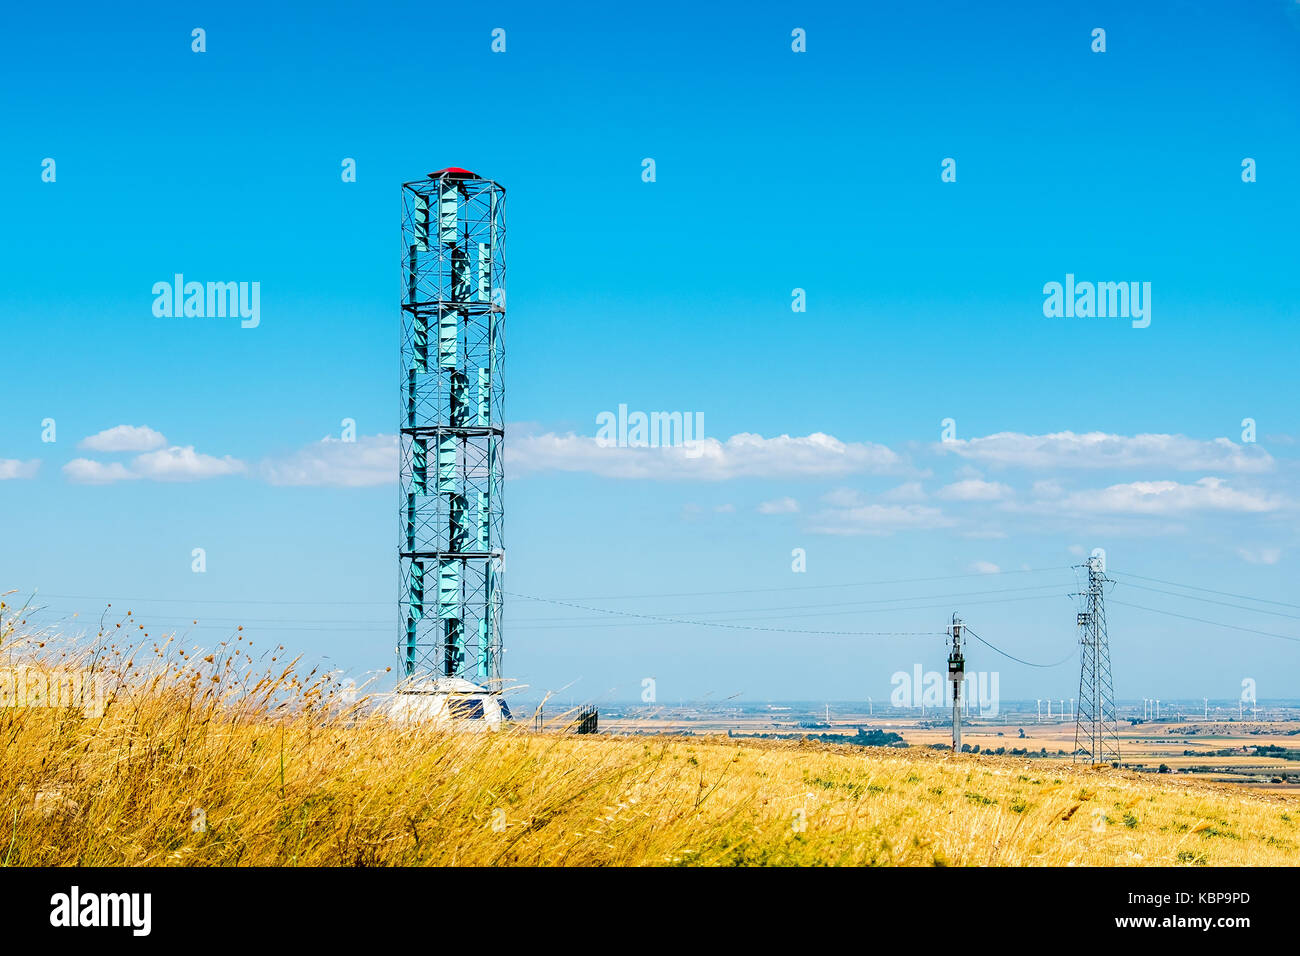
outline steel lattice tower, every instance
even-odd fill
[[[501,583],[504,564],[502,479],[505,295],[505,189],[464,169],[450,168],[431,173],[426,180],[403,183],[402,423],[400,430],[401,513],[399,554],[402,631],[399,652],[406,677],[463,678],[497,692],[501,685]]]
[[[1081,663],[1074,755],[1075,762],[1085,752],[1093,764],[1119,760],[1119,743],[1104,600],[1104,586],[1109,583],[1101,558],[1093,556],[1086,565],[1088,577],[1087,589],[1077,594],[1080,602],[1077,618],[1080,645]]]

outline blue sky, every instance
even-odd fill
[[[1300,526],[1296,249],[1300,11],[1291,0],[1234,3],[928,4],[881,10],[821,4],[620,8],[494,4],[448,18],[421,4],[303,7],[144,5],[128,19],[99,8],[10,12],[0,38],[0,322],[0,589],[40,590],[49,624],[128,605],[155,631],[198,618],[188,639],[212,643],[234,624],[356,674],[395,663],[397,492],[390,442],[398,424],[399,184],[446,165],[468,166],[508,188],[507,590],[607,610],[773,628],[752,631],[629,618],[513,597],[507,605],[506,673],[536,690],[565,687],[576,699],[634,699],[654,676],[660,697],[884,699],[894,671],[942,667],[942,638],[789,633],[793,631],[939,632],[954,609],[997,646],[1031,662],[1059,661],[1074,643],[1071,565],[1103,546],[1114,576],[1111,634],[1118,695],[1234,698],[1248,676],[1263,698],[1297,696],[1297,643],[1205,621],[1300,638],[1295,575]],[[194,280],[260,282],[260,324],[153,316],[151,286],[179,272]],[[709,453],[595,446],[596,415],[619,408],[702,412]],[[1043,285],[1086,280],[1151,283],[1151,322],[1043,316]],[[969,668],[1001,671],[1003,698],[1071,697],[1076,666],[1031,670],[981,648]],[[357,443],[332,442],[346,417],[356,420]],[[206,550],[207,573],[190,571],[194,547]],[[792,29],[807,31],[807,53],[791,51]],[[193,28],[206,29],[206,53],[191,51]],[[342,160],[356,159],[357,182],[342,182]],[[807,312],[791,312],[794,288],[806,290]],[[792,549],[805,549],[807,572],[792,572]],[[506,53],[489,49],[496,27],[506,30]],[[949,417],[958,442],[939,441]]]

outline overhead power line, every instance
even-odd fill
[[[575,601],[704,596],[817,590],[877,586],[973,578],[988,578],[1014,574],[1042,573],[1051,571],[1068,570],[1070,566],[1000,570],[995,572],[974,572],[950,575],[826,584],[752,588],[744,589],[681,592],[655,592],[626,595],[605,595],[569,597],[555,599]],[[178,603],[190,605],[212,604],[227,605],[319,606],[395,606],[396,601],[347,601],[329,600],[311,601],[243,600],[186,598],[113,597],[113,601],[128,602]],[[64,600],[111,600],[102,596],[48,593],[36,596]]]
[[[1192,590],[1196,590],[1223,596],[1232,597],[1240,599],[1300,609],[1300,604],[1285,602],[1222,591],[1155,578],[1149,577],[1128,572],[1112,572],[1111,574],[1117,573],[1122,577],[1130,577]]]
[[[676,624],[746,630],[769,631],[791,634],[800,634],[846,636],[934,636],[943,634],[939,631],[905,632],[826,630],[811,630],[780,628],[728,623],[715,621],[702,621],[587,606],[571,602],[545,598],[513,592],[504,592],[511,596],[544,603],[586,610],[599,613],[645,619]]]
[[[640,620],[643,624],[593,621],[586,617],[515,620],[516,628],[538,630],[643,626],[667,623],[732,629],[829,636],[932,636],[941,632],[798,629],[742,623],[779,620],[783,618],[914,611],[949,606],[908,604],[932,598],[949,602],[998,604],[1050,598],[1051,594],[969,600],[986,596],[1051,589],[1055,584],[905,597],[686,612],[689,617],[666,613],[621,611],[584,604],[576,599],[550,598],[507,592],[512,597],[601,615]],[[391,626],[388,621],[292,620],[217,618],[200,613],[183,622],[146,622],[150,629],[219,628],[226,622],[269,630],[298,631],[382,631]],[[902,584],[1066,570],[1069,566],[1001,571],[991,575],[977,573],[816,585],[687,592],[669,592],[608,596],[586,600],[618,600],[820,590]],[[125,597],[63,594],[37,594],[36,599],[103,601],[126,605],[131,603],[279,607],[396,607],[396,601],[300,601]],[[1126,572],[1111,572],[1131,587],[1172,596],[1187,597],[1216,605],[1297,620],[1297,615],[1223,602],[1136,584],[1130,578],[1218,596],[1300,610],[1300,604],[1217,590]],[[1300,637],[1217,621],[1115,600],[1119,605],[1212,626],[1300,643]],[[1030,667],[1056,667],[1061,663],[1041,665],[1008,655],[973,632],[972,636],[1003,656]],[[745,614],[727,621],[701,619],[708,615]],[[59,609],[32,609],[29,613],[60,613]],[[768,615],[777,609],[794,611],[785,615]]]
[[[1196,622],[1280,639],[1293,642],[1300,642],[1300,637],[1292,636],[1209,620],[1165,610],[1153,608],[1117,601],[1112,599],[1111,603],[1133,608],[1161,614]]]
[[[1300,615],[1288,614],[1284,612],[1255,607],[1223,601],[1191,594],[1186,594],[1159,588],[1155,588],[1131,582],[1120,582],[1128,587],[1161,594],[1208,603],[1220,606],[1295,620],[1300,620]]]
[[[857,614],[918,611],[950,608],[952,601],[941,604],[927,604],[896,607],[771,615],[759,614],[737,617],[728,622],[717,621],[687,620],[665,615],[640,614],[568,604],[594,613],[627,617],[643,617],[642,621],[593,621],[590,615],[579,618],[537,618],[511,622],[512,628],[527,631],[559,630],[570,631],[592,629],[656,626],[666,623],[681,623],[702,626],[740,626],[739,621],[777,621],[790,618],[835,617]],[[371,622],[326,620],[215,618],[207,616],[186,621],[162,621],[151,618],[146,612],[133,615],[132,624],[144,624],[147,631],[229,630],[240,624],[251,631],[282,631],[326,633],[384,633],[392,626],[386,622]],[[900,632],[801,630],[783,627],[751,628],[786,633],[818,635],[858,635],[939,633],[935,632]],[[984,600],[964,600],[963,606],[1055,599],[1060,595],[1046,594]],[[40,608],[28,613],[29,620],[43,613],[55,618],[50,624],[67,623],[72,613]],[[92,619],[82,617],[76,623],[91,627]],[[550,603],[549,599],[531,599]]]
[[[967,573],[952,575],[811,585],[800,585],[729,590],[664,593],[649,593],[626,595],[569,597],[561,600],[617,600],[647,598],[704,596],[797,591],[807,591],[927,582],[981,577],[985,578],[1013,574],[1041,573],[1051,571],[1068,570],[1070,565],[1046,568],[1032,568]]]
[[[1057,667],[1073,659],[1077,652],[1073,651],[1061,660],[1051,664],[1042,664],[1030,662],[1014,656],[1002,650],[991,643],[972,630],[968,625],[963,625],[965,632],[969,634],[998,654],[1015,662],[1034,668],[1048,669]]]
[[[1056,589],[1058,584],[1033,586],[873,599],[848,602],[823,602],[760,607],[755,606],[694,611],[659,612],[661,616],[686,615],[702,616],[744,614],[739,620],[777,619],[800,616],[838,616],[855,613],[879,613],[930,609],[947,605],[921,604],[914,605],[910,602],[941,599],[947,602],[960,601],[971,604],[1000,603],[1023,600],[1035,600],[1059,596],[1050,594],[980,601],[964,601],[968,598]],[[191,624],[198,622],[206,624],[221,623],[250,625],[285,624],[301,625],[308,624],[363,626],[388,626],[389,622],[351,619],[254,618],[218,616],[198,613],[191,618]],[[588,621],[589,617],[552,617],[511,621],[512,625],[531,624],[558,624]],[[33,613],[43,612],[68,614],[83,613],[79,610],[41,605]],[[800,613],[784,615],[767,615],[772,611],[795,611]],[[881,605],[885,604],[902,605],[891,607],[862,607],[862,605]],[[134,614],[138,618],[148,617],[148,610]],[[821,610],[829,608],[852,608],[856,610]],[[149,604],[149,599],[137,599]]]

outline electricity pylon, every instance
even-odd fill
[[[1104,585],[1111,582],[1105,575],[1104,557],[1094,553],[1087,563],[1088,582],[1086,590],[1075,595],[1080,601],[1076,620],[1079,633],[1081,666],[1074,752],[1074,761],[1086,754],[1093,764],[1108,763],[1119,759],[1119,741],[1104,601]]]

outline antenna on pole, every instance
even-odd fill
[[[964,659],[961,648],[963,624],[955,612],[948,633],[952,649],[948,657],[948,678],[952,685],[953,717],[952,737],[954,754],[961,751],[961,733],[962,687],[964,680]]]
[[[1085,565],[1088,577],[1087,589],[1074,595],[1080,601],[1076,619],[1081,649],[1081,667],[1074,753],[1075,762],[1085,753],[1095,765],[1119,760],[1118,733],[1104,601],[1104,585],[1110,582],[1105,573],[1105,552],[1096,548]]]

